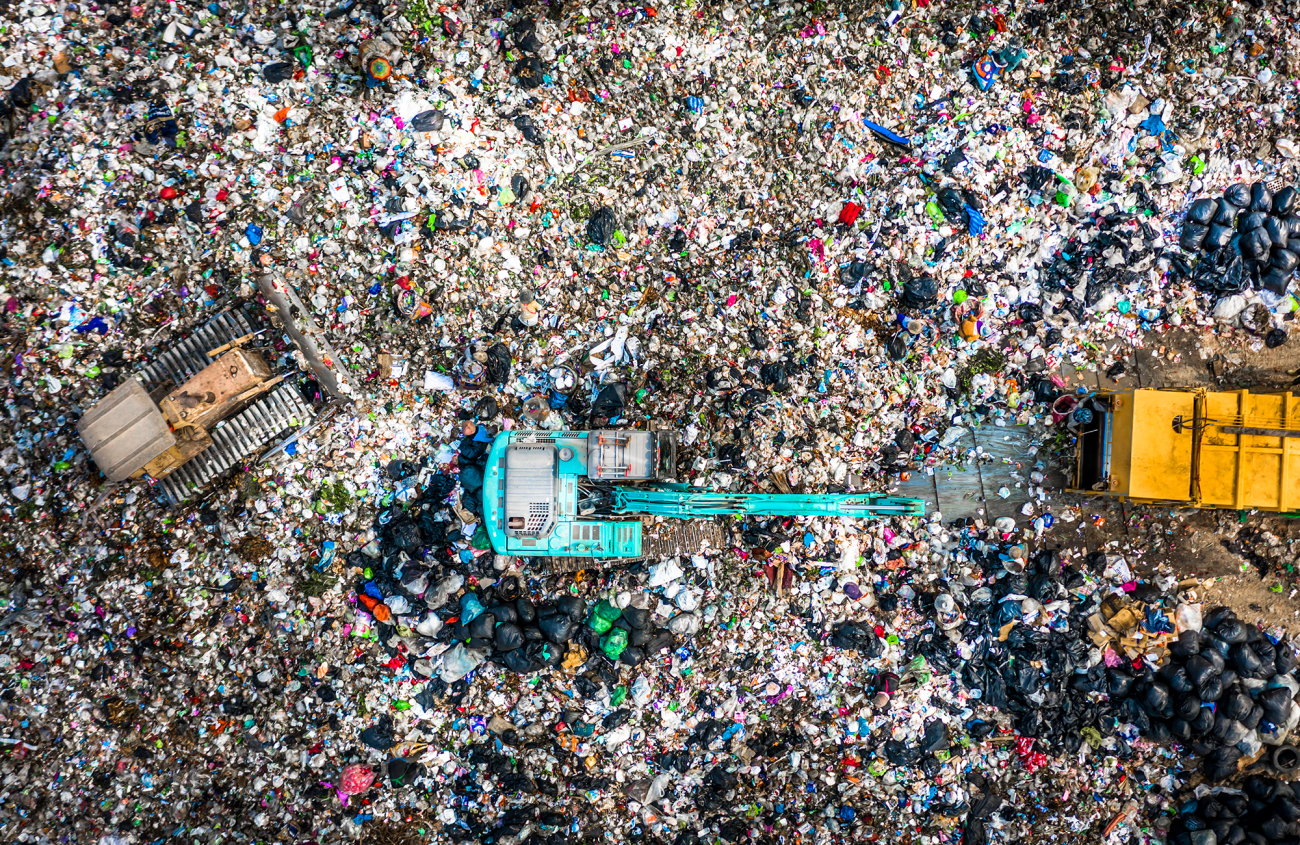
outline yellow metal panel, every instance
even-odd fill
[[[1194,393],[1139,389],[1132,392],[1133,412],[1131,474],[1128,494],[1131,498],[1153,501],[1187,501],[1190,497],[1192,470],[1192,436],[1190,425],[1195,407]],[[1173,421],[1180,415],[1188,425],[1181,434],[1174,431]]]
[[[1208,393],[1204,407],[1205,434],[1202,442],[1200,467],[1201,501],[1206,506],[1242,509],[1291,510],[1300,502],[1300,471],[1297,438],[1281,436],[1281,431],[1300,431],[1300,405],[1290,394],[1253,394],[1243,390],[1229,393]],[[1225,426],[1279,432],[1245,434],[1223,431]]]
[[[1300,399],[1287,393],[1253,394],[1248,391],[1221,392],[1137,390],[1114,397],[1111,439],[1111,493],[1144,502],[1190,501],[1205,507],[1291,511],[1300,510],[1300,435],[1300,416]],[[1180,435],[1173,430],[1173,419],[1181,416],[1186,427]],[[1193,444],[1193,417],[1200,423],[1200,442]]]
[[[1201,449],[1199,474],[1200,482],[1199,496],[1201,505],[1207,507],[1235,508],[1237,469],[1237,453],[1235,447],[1211,447],[1203,445]]]
[[[1119,395],[1112,398],[1110,473],[1111,483],[1109,492],[1122,496],[1129,495],[1131,472],[1131,459],[1133,435],[1134,404],[1131,395]]]

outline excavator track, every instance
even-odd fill
[[[643,520],[642,556],[633,558],[596,559],[583,557],[542,557],[532,558],[534,568],[544,574],[564,574],[586,569],[601,569],[700,553],[706,550],[719,550],[731,544],[726,521],[722,518],[687,520],[667,520],[656,523],[646,516]]]

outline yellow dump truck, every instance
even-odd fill
[[[1263,510],[1283,512],[1300,511],[1300,399],[1287,392],[1253,393],[1247,390],[1221,392],[1202,389],[1176,390],[1138,389],[1126,392],[1092,394],[1081,400],[1069,419],[1078,439],[1073,493],[1110,496],[1134,502],[1189,507]]]

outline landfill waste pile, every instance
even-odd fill
[[[1300,240],[1295,5],[1264,0],[1207,4],[789,0],[641,3],[566,0],[93,3],[12,0],[0,42],[0,369],[5,381],[0,467],[0,840],[21,843],[528,843],[1126,842],[1222,845],[1299,842],[1296,532],[1285,515],[1133,505],[1108,494],[1114,414],[1133,387],[1287,390],[1300,373],[1291,331]],[[883,494],[920,500],[926,515],[718,517],[688,521],[689,546],[660,554],[669,518],[642,516],[643,554],[623,561],[504,555],[486,525],[506,504],[487,457],[499,434],[675,431],[672,490],[762,495]],[[1281,420],[1235,418],[1234,489],[1293,512],[1291,450],[1300,422],[1289,398]],[[1203,432],[1180,416],[1165,437],[1122,443],[1156,478],[1174,446]],[[608,548],[586,480],[569,520],[588,550]],[[1099,487],[1065,490],[1083,460],[1096,461]],[[526,501],[521,534],[546,522]]]

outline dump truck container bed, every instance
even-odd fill
[[[1292,512],[1300,509],[1300,399],[1288,393],[1253,393],[1248,390],[1231,391],[1139,389],[1117,394],[1098,394],[1087,398],[1082,405],[1093,412],[1093,420],[1078,425],[1074,492],[1112,496],[1139,503]]]

